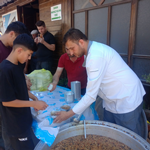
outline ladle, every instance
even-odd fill
[[[86,124],[84,119],[84,134],[86,140]]]

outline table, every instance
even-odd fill
[[[53,143],[59,131],[59,127],[62,125],[70,122],[73,121],[73,118],[78,116],[77,114],[67,120],[62,122],[63,123],[53,123],[53,119],[50,114],[52,110],[62,110],[60,107],[63,105],[68,105],[72,108],[78,101],[73,102],[75,103],[68,104],[65,102],[64,93],[68,91],[70,91],[71,90],[60,86],[57,86],[55,90],[52,92],[47,91],[41,92],[30,91],[34,94],[34,95],[38,97],[39,100],[41,100],[45,101],[48,105],[47,109],[44,109],[46,110],[36,112],[33,107],[32,109],[31,107],[31,111],[33,118],[33,122],[32,127],[37,138],[44,142],[49,146],[51,146]],[[97,113],[95,110],[95,103],[94,103],[86,109],[83,113],[80,119],[81,120],[99,120],[98,117]]]

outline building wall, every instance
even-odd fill
[[[4,32],[4,30],[2,26],[1,28],[2,15],[10,12],[14,10],[17,10],[18,12],[17,6],[21,7],[27,4],[29,4],[35,0],[16,0],[12,3],[10,3],[0,9],[0,29],[2,32],[3,34]]]
[[[52,33],[54,36],[56,40],[56,49],[54,53],[54,61],[52,74],[54,74],[57,67],[58,61],[60,56],[64,53],[65,53],[64,47],[62,45],[62,41],[63,37],[66,32],[71,26],[71,0],[39,0],[39,16],[40,20],[43,20],[46,24],[48,31]],[[18,0],[14,2],[9,4],[1,9],[0,10],[0,22],[2,19],[2,15],[16,9],[18,10],[18,16],[21,13],[20,8],[26,4],[30,4],[28,3],[35,1],[33,0],[25,0],[27,1],[22,0]],[[51,17],[50,10],[52,6],[59,5],[57,4],[61,4],[62,14],[62,19],[58,21],[51,21]],[[16,7],[19,6],[19,8]],[[1,29],[2,31],[4,30],[2,29]],[[21,16],[22,18],[22,15]]]
[[[62,41],[63,37],[66,32],[71,26],[71,1],[69,0],[39,0],[39,18],[44,21],[49,32],[53,34],[55,38],[56,42],[56,49],[54,53],[54,57],[53,72],[51,73],[54,73],[57,66],[59,57],[65,52],[64,46],[62,45]],[[62,20],[55,21],[51,21],[51,15],[50,10],[52,6],[59,5],[57,4],[61,4],[62,14]]]

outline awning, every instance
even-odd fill
[[[0,9],[5,6],[6,6],[11,3],[16,2],[17,6],[22,6],[35,1],[36,0],[0,0]]]
[[[16,0],[0,0],[0,9],[5,6],[7,6],[7,4],[12,3]]]

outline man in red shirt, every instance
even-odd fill
[[[56,89],[56,85],[58,84],[60,76],[64,68],[66,70],[68,79],[68,87],[71,88],[71,82],[74,81],[80,81],[81,83],[81,94],[84,95],[86,91],[87,79],[86,69],[83,67],[82,66],[82,65],[84,61],[84,56],[83,56],[79,58],[77,58],[77,57],[73,55],[73,56],[70,55],[68,50],[66,50],[66,53],[61,56],[59,60],[57,69],[53,77],[53,83],[52,81],[53,87],[50,91],[52,91]]]

